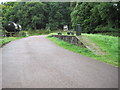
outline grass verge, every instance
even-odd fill
[[[93,36],[95,35],[82,34],[84,35],[88,37],[88,38],[94,42],[96,42],[94,43],[102,48],[100,49],[102,49],[107,52],[107,54],[102,56],[97,55],[95,54],[91,51],[89,49],[80,47],[69,43],[54,37],[51,37],[50,34],[47,38],[49,39],[58,45],[68,50],[73,51],[73,52],[78,53],[82,55],[87,56],[89,57],[103,62],[114,65],[114,66],[118,66],[118,46],[117,37],[113,38],[115,37],[112,38],[112,36],[110,36],[112,41],[106,40],[108,41],[108,45],[106,45],[104,41],[105,36],[107,38],[106,36],[102,35],[99,37],[99,34],[97,37],[97,34],[94,38]],[[111,49],[109,49],[110,45],[111,47]],[[94,39],[96,40],[98,41],[94,41]],[[103,40],[102,40],[100,39],[104,39]],[[102,38],[100,38],[101,36]],[[109,47],[108,46],[109,44]]]
[[[118,59],[119,61],[118,56],[118,55],[120,52],[119,48],[120,48],[118,44],[118,41],[119,37],[110,36],[106,35],[96,34],[82,34],[85,36],[93,42],[102,49],[102,51],[106,52],[106,55],[101,57],[102,59],[103,60],[109,62],[113,62],[117,64],[118,64]]]
[[[21,38],[22,37],[4,37],[6,38],[1,38],[0,41],[0,47],[1,47],[6,44],[10,42]]]

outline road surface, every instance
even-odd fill
[[[33,36],[14,41],[4,46],[2,50],[2,87],[5,88],[118,88],[118,69],[115,67],[111,65],[95,60],[89,58],[72,52],[64,49],[63,48],[58,46],[49,40],[43,35],[39,36]]]

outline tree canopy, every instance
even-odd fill
[[[120,24],[120,22],[118,18],[118,16],[120,13],[120,3],[116,2],[105,2],[97,3],[99,2],[95,3],[96,2],[91,3],[87,2],[82,2],[84,3],[77,3],[73,10],[72,9],[71,18],[72,25],[74,28],[75,24],[79,24],[78,23],[83,27],[83,32],[91,33],[100,32],[109,32],[109,31],[111,32],[118,31],[118,28],[120,28],[118,25]]]
[[[13,21],[16,23],[17,23],[21,24],[24,29],[24,30],[33,29],[33,30],[40,29],[49,29],[53,30],[62,29],[63,27],[63,25],[69,25],[69,29],[74,28],[76,24],[80,24],[83,29],[83,32],[91,33],[104,32],[114,32],[118,31],[120,23],[118,15],[120,14],[120,3],[118,2],[91,2],[93,3],[87,2],[9,2],[2,4],[2,8],[3,12],[2,17],[3,17],[2,21],[3,27],[5,23],[9,21]]]
[[[2,19],[3,26],[6,22],[11,21],[15,21],[13,22],[18,23],[22,25],[24,29],[30,29],[28,28],[35,29],[43,29],[48,28],[54,30],[58,29],[62,29],[63,25],[66,24],[70,24],[70,8],[69,3],[52,3],[48,2],[44,3],[38,2],[9,2],[4,4],[3,5],[3,21]]]

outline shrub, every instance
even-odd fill
[[[105,27],[102,26],[98,26],[95,30],[95,32],[117,32],[119,30],[117,28],[113,28],[109,26],[105,26]]]
[[[21,37],[25,37],[26,36],[26,32],[25,31],[21,31],[21,33],[20,31],[18,36]]]

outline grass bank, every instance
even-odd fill
[[[0,38],[0,47],[1,47],[6,44],[10,42],[21,38],[22,37],[7,37],[3,38]]]
[[[120,48],[118,44],[118,39],[119,37],[110,36],[106,35],[94,34],[82,34],[85,36],[93,42],[98,46],[102,49],[101,50],[105,52],[107,54],[105,55],[100,57],[100,59],[103,59],[101,60],[109,63],[118,64],[118,55],[120,52],[119,48]]]
[[[113,66],[118,66],[118,51],[119,53],[118,46],[118,39],[117,37],[102,35],[93,34],[95,35],[91,34],[81,34],[87,37],[102,49],[102,51],[106,52],[106,55],[100,56],[95,54],[91,51],[89,49],[80,47],[69,43],[54,37],[51,37],[50,34],[47,38],[49,39],[58,45],[68,50],[72,51],[76,53],[78,53],[82,55],[87,56],[94,59],[110,64],[115,65]]]

